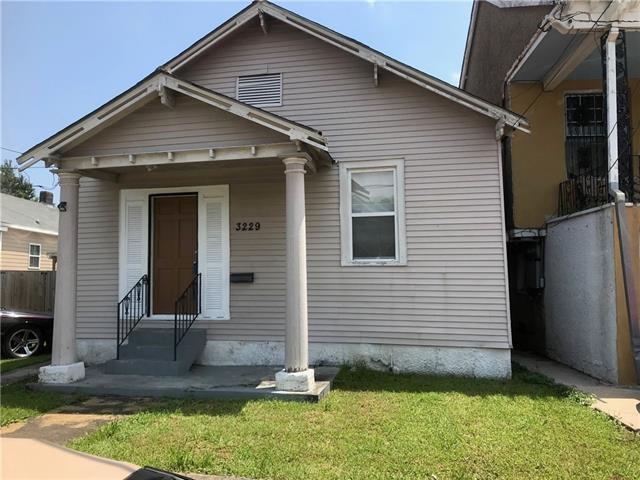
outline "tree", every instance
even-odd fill
[[[0,167],[0,192],[21,198],[32,200],[35,200],[35,191],[34,187],[26,177],[20,174],[16,174],[16,171],[9,160],[5,160]]]

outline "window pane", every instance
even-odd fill
[[[359,259],[396,259],[395,236],[395,216],[390,216],[368,217],[352,217],[353,255],[354,260]]]
[[[32,268],[39,268],[39,257],[35,256],[30,256],[29,259],[29,266]]]
[[[378,212],[394,212],[394,171],[381,171],[379,172],[352,172],[351,177],[351,190],[352,212],[355,213]]]
[[[30,247],[30,255],[40,256],[40,245],[35,244],[31,244]]]

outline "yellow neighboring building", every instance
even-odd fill
[[[23,271],[34,270],[46,271],[55,270],[55,265],[58,237],[58,210],[51,204],[44,200],[52,198],[46,194],[41,196],[41,202],[18,198],[4,193],[0,194],[0,271]]]
[[[516,348],[536,351],[598,378],[619,383],[637,383],[640,373],[640,205],[640,1],[595,2],[576,0],[571,2],[493,0],[474,2],[461,79],[461,89],[503,105],[526,118],[532,132],[513,131],[502,143],[506,220],[508,231],[509,282],[513,341]]]
[[[548,219],[573,211],[560,211],[560,185],[572,178],[571,165],[571,153],[578,157],[585,149],[587,156],[595,155],[602,162],[603,178],[606,177],[606,130],[602,106],[602,79],[574,79],[570,78],[559,83],[557,87],[545,92],[539,83],[511,82],[508,86],[510,109],[517,113],[525,112],[531,128],[531,134],[514,132],[511,142],[511,162],[513,202],[513,228],[520,229],[543,228]],[[638,202],[639,186],[638,160],[640,153],[640,131],[637,127],[640,123],[640,77],[629,77],[628,82],[630,114],[629,122],[634,133],[631,143],[633,155],[628,159],[632,163],[631,180],[635,180],[635,191],[628,195],[628,200]],[[570,101],[583,103],[592,102],[594,107],[586,105],[582,106],[586,113],[601,118],[599,135],[570,136],[568,117],[571,113]],[[601,143],[601,150],[591,146],[586,142]],[[598,126],[579,127],[575,129],[597,130]],[[601,74],[598,64],[593,74]],[[582,210],[577,204],[572,210]],[[600,108],[594,105],[600,101]]]

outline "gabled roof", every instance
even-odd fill
[[[159,69],[126,91],[84,117],[25,152],[16,159],[22,171],[40,160],[54,158],[57,152],[64,148],[69,148],[80,143],[89,137],[145,104],[152,99],[165,94],[166,89],[185,95],[283,134],[294,140],[300,141],[320,150],[328,151],[327,141],[319,131],[272,113],[250,105],[214,91],[177,77]]]
[[[477,112],[494,119],[502,125],[527,131],[528,124],[522,116],[493,104],[383,54],[359,42],[265,0],[257,0],[220,26],[123,93],[69,126],[28,150],[17,159],[21,171],[41,160],[52,161],[61,149],[75,145],[143,105],[168,88],[190,96],[287,135],[293,140],[299,140],[321,150],[328,151],[327,142],[320,132],[295,122],[176,77],[173,73],[254,18],[259,18],[263,25],[265,14],[352,54],[424,88]]]
[[[1,193],[0,196],[0,227],[10,228],[54,235],[58,235],[58,218],[59,212],[54,206]]]
[[[257,16],[263,24],[265,15],[272,17],[369,62],[381,68],[397,75],[430,91],[515,128],[528,131],[526,119],[515,113],[486,101],[437,78],[427,74],[394,59],[358,41],[338,33],[324,26],[296,14],[266,0],[257,0],[224,23],[163,65],[165,70],[172,74]]]

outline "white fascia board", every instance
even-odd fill
[[[320,150],[328,151],[327,141],[320,133],[276,115],[246,104],[162,72],[159,72],[148,80],[122,97],[108,103],[83,120],[70,126],[24,154],[17,160],[22,171],[40,160],[51,158],[62,148],[89,136],[142,105],[153,95],[159,96],[165,87],[172,90],[231,113],[247,120],[288,136],[290,140],[302,142]]]
[[[27,168],[38,161],[51,158],[56,155],[57,151],[84,136],[89,132],[129,112],[130,108],[153,95],[157,95],[158,84],[156,75],[121,97],[109,102],[83,120],[69,126],[40,144],[29,150],[17,158],[17,163],[21,165],[20,170]]]
[[[227,22],[184,52],[167,63],[164,67],[170,74],[175,72],[251,19],[258,16],[262,12],[326,42],[389,71],[426,89],[482,114],[498,120],[502,119],[511,126],[529,133],[527,121],[522,117],[483,100],[448,84],[443,81],[436,79],[394,60],[389,57],[318,24],[310,21],[269,2],[257,2],[238,16]]]
[[[528,132],[526,120],[522,117],[490,103],[408,66],[361,44],[321,26],[271,4],[264,3],[259,6],[261,10],[279,20],[365,60],[376,64],[380,67],[426,89],[482,114],[498,120],[502,119],[514,128]]]
[[[175,77],[164,75],[163,80],[165,86],[179,93],[184,94],[218,108],[229,112],[270,129],[288,136],[290,140],[298,140],[321,150],[328,151],[326,139],[316,131],[294,123],[264,110],[256,108],[192,83],[184,81]]]
[[[513,78],[542,41],[549,31],[548,27],[545,31],[542,26],[534,34],[525,47],[523,51],[516,59],[509,70],[507,72],[505,78],[505,84],[510,84]]]
[[[212,32],[164,65],[164,67],[169,73],[173,73],[186,64],[235,31],[247,22],[259,14],[259,10],[258,1],[243,12],[233,17]]]

